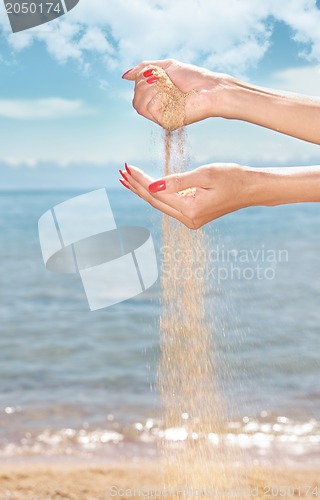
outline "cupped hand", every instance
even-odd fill
[[[124,74],[123,79],[135,81],[133,105],[137,112],[143,116],[163,126],[161,111],[161,97],[159,100],[159,89],[156,84],[157,83],[148,70],[152,66],[158,66],[165,70],[170,79],[181,92],[186,93],[191,93],[186,97],[185,110],[185,125],[190,124],[211,117],[217,116],[224,117],[226,113],[225,91],[228,87],[232,86],[233,78],[227,75],[212,72],[204,68],[182,63],[172,59],[164,60],[144,61]]]
[[[155,208],[168,215],[175,218],[191,229],[197,229],[209,222],[222,216],[250,205],[250,198],[249,187],[246,181],[246,175],[249,169],[236,164],[223,164],[218,163],[203,166],[189,172],[170,175],[156,181],[140,169],[133,166],[126,166],[127,172],[119,171],[123,177],[121,181],[123,185],[146,201]],[[188,191],[183,193],[184,189]]]

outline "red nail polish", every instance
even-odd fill
[[[153,76],[153,69],[149,69],[147,70],[143,73],[143,76],[146,78]]]
[[[129,175],[132,175],[130,168],[129,168],[127,163],[125,163],[125,167],[127,172],[128,172]]]
[[[149,84],[153,84],[159,81],[159,78],[155,76],[149,78],[145,81]]]
[[[119,172],[126,181],[128,182],[128,179],[125,173],[123,172],[121,171],[123,170],[119,170]]]
[[[121,179],[119,179],[120,183],[125,187],[130,190],[130,187],[125,184]]]
[[[166,188],[166,181],[163,179],[161,179],[149,185],[149,191],[152,193],[156,193],[162,191],[164,191]]]
[[[124,79],[126,75],[134,69],[135,68],[131,68],[125,72],[122,76],[122,79]]]

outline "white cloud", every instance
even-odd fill
[[[50,54],[61,63],[73,58],[83,65],[89,61],[93,53],[101,56],[104,64],[125,69],[143,59],[153,58],[174,57],[192,62],[199,63],[218,70],[241,74],[249,67],[255,65],[261,60],[268,49],[272,26],[272,20],[281,20],[292,28],[295,39],[304,44],[304,57],[320,61],[320,12],[316,6],[316,0],[265,0],[261,2],[254,0],[177,0],[173,2],[166,0],[102,0],[80,0],[79,4],[67,14],[59,19],[32,31],[8,36],[9,42],[17,51],[29,46],[33,39],[43,40]],[[3,27],[9,33],[7,23],[2,22]]]
[[[294,39],[302,44],[300,48],[303,58],[314,61],[320,61],[320,11],[316,6],[316,0],[265,0],[261,2],[254,0],[202,0],[134,0],[130,2],[125,0],[80,0],[79,4],[66,15],[52,22],[24,32],[12,35],[5,14],[0,22],[11,46],[16,50],[22,50],[32,44],[33,40],[41,40],[46,46],[48,51],[58,62],[63,63],[70,59],[76,60],[84,71],[88,72],[88,65],[92,60],[92,54],[97,54],[106,67],[126,69],[142,59],[172,57],[203,65],[216,70],[241,75],[260,61],[268,49],[272,30],[272,20],[281,20],[292,29]]]
[[[275,18],[283,21],[292,28],[294,35],[294,39],[299,42],[307,45],[301,52],[301,55],[307,59],[312,61],[320,61],[320,33],[319,29],[320,23],[320,11],[316,5],[316,0],[291,0],[285,1],[269,0],[272,12]]]
[[[38,119],[58,119],[95,113],[94,110],[88,107],[80,100],[70,100],[54,97],[56,98],[36,99],[32,100],[14,99],[0,99],[0,117],[15,119],[31,120]]]
[[[101,29],[97,28],[88,28],[85,33],[80,40],[78,44],[78,49],[85,51],[95,51],[99,53],[106,54],[113,54],[115,51],[111,44],[108,42]]]
[[[7,39],[14,50],[22,50],[36,40],[41,41],[55,60],[62,63],[71,59],[78,62],[83,71],[89,72],[89,66],[96,55],[106,67],[124,71],[142,59],[170,57],[175,57],[215,69],[241,75],[261,60],[268,49],[274,20],[283,21],[288,25],[308,61],[313,60],[314,66],[288,69],[277,73],[263,85],[313,95],[320,95],[320,70],[316,63],[320,63],[320,13],[314,0],[219,0],[108,0],[80,0],[79,5],[60,19],[25,33],[10,35],[6,24],[0,20],[8,35]],[[196,165],[210,161],[236,161],[252,164],[300,164],[318,161],[318,146],[308,144],[251,125],[210,120],[189,129]],[[60,146],[63,142],[58,135],[50,151],[40,144],[23,146],[16,153],[18,157],[10,161],[23,162],[28,158],[31,164],[48,160],[68,164],[75,161],[93,163],[117,162],[120,156],[129,161],[136,161],[138,165],[151,155],[148,140],[147,124],[134,117],[136,121],[122,124],[120,128],[90,136],[77,137],[71,145]],[[24,119],[56,118],[91,112],[82,101],[54,100],[46,99],[30,101],[0,101],[0,116]],[[124,85],[115,95],[131,103],[132,89]],[[101,88],[108,90],[108,81],[104,72],[99,82]],[[2,158],[7,157],[12,148],[10,144],[1,152]],[[68,131],[69,138],[77,131]]]
[[[320,96],[320,65],[310,66],[295,68],[291,68],[274,73],[267,83],[268,86],[286,91],[314,96]]]

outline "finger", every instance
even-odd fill
[[[160,202],[161,208],[159,208],[157,203],[156,209],[158,208],[165,213],[167,213],[182,221],[182,219],[185,221],[190,220],[189,214],[194,214],[195,203],[199,204],[203,204],[206,191],[205,189],[198,188],[194,196],[180,196],[176,193],[168,194],[160,193],[152,194],[149,189],[150,181],[152,184],[153,178],[146,174],[140,169],[130,165],[129,169],[132,175],[127,175],[128,183],[131,188],[135,189],[140,196],[154,206],[156,202]]]
[[[137,194],[146,201],[152,206],[163,213],[174,218],[178,220],[188,227],[190,227],[190,219],[179,211],[173,208],[167,204],[154,197],[148,193],[145,189],[142,194]]]
[[[139,196],[140,196],[136,189],[135,189],[127,182],[122,179],[119,179],[119,182],[125,187],[131,191]]]
[[[156,85],[147,83],[144,77],[142,75],[137,78],[135,86],[134,98],[132,103],[135,110],[141,115],[157,123],[159,122],[157,117],[161,116],[161,97],[158,89]]]
[[[126,172],[126,177],[129,184],[135,186],[133,185],[140,184],[146,186],[148,186],[148,182],[153,182],[154,178],[147,174],[136,166],[129,165],[125,162]]]
[[[154,196],[141,184],[136,181],[132,176],[127,178],[132,180],[126,183],[122,180],[122,184],[126,184],[129,189],[147,202],[152,206],[163,213],[172,217],[178,220],[188,227],[190,227],[190,219],[178,210],[172,207]],[[129,170],[133,171],[133,167],[131,165]],[[139,169],[135,168],[135,172]],[[133,187],[135,183],[136,187]]]
[[[154,66],[158,66],[164,69],[165,70],[169,68],[173,63],[173,59],[169,59],[165,60],[159,60],[143,61],[132,69],[128,70],[128,72],[124,73],[123,78],[127,80],[134,81],[139,73],[143,70],[145,70],[148,66],[152,65]]]
[[[186,189],[196,187],[206,188],[210,187],[210,178],[208,168],[204,167],[200,167],[189,172],[174,174],[164,177],[152,183],[148,187],[149,191],[154,194],[157,193],[162,192],[166,194],[173,193],[177,193]]]

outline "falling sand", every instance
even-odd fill
[[[164,477],[164,487],[171,490],[171,496],[215,496],[219,488],[218,498],[244,498],[248,496],[239,466],[234,465],[240,461],[239,454],[230,448],[226,449],[218,445],[219,436],[226,427],[226,416],[216,383],[212,330],[206,319],[205,303],[206,285],[206,236],[203,230],[192,231],[172,218],[163,216],[163,261],[161,281],[162,287],[162,309],[160,323],[160,335],[161,351],[158,369],[158,384],[162,405],[164,427],[166,431],[161,443]],[[150,66],[154,74],[160,78],[157,87],[157,97],[162,103],[162,122],[165,129],[165,175],[183,171],[185,162],[184,142],[185,102],[189,94],[182,93],[172,82],[162,68]],[[179,195],[196,197],[196,187],[179,193]],[[166,439],[166,432],[175,437],[176,441]]]

